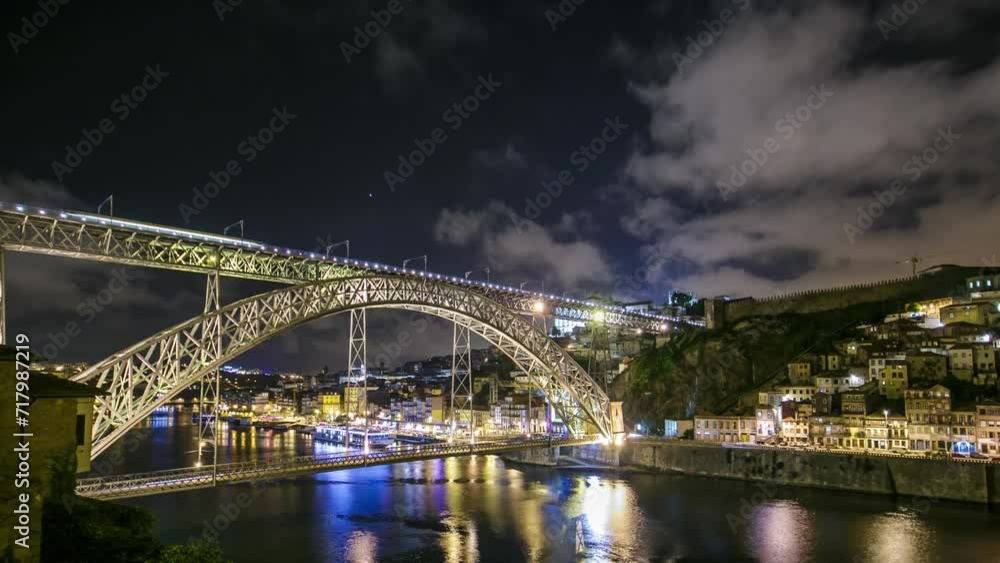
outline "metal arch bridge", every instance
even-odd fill
[[[511,357],[552,404],[575,436],[591,430],[610,440],[622,431],[620,404],[612,404],[586,372],[542,332],[520,317],[524,314],[579,320],[603,320],[607,325],[664,332],[681,319],[644,314],[615,307],[437,274],[275,247],[242,239],[88,214],[0,203],[0,343],[4,342],[4,250],[22,251],[207,274],[205,314],[159,333],[95,365],[73,380],[94,383],[112,393],[98,400],[95,406],[93,458],[103,452],[111,443],[160,404],[192,384],[201,382],[201,412],[214,412],[219,402],[218,366],[283,331],[320,316],[350,310],[349,373],[366,378],[365,311],[369,308],[400,308],[437,315],[454,322],[451,408],[454,421],[464,414],[472,421],[472,390],[469,330],[478,333]],[[283,283],[290,286],[220,308],[218,278],[226,276]],[[208,442],[217,461],[217,416],[212,424],[200,424],[199,461]],[[363,413],[364,399],[349,407],[350,412]]]
[[[358,277],[325,280],[283,288],[236,302],[206,313],[152,336],[96,364],[71,379],[78,382],[91,383],[110,392],[109,396],[97,398],[92,457],[98,456],[127,431],[181,391],[213,373],[221,365],[280,333],[323,316],[359,309],[394,308],[418,311],[443,318],[478,334],[509,356],[551,403],[575,436],[585,434],[588,426],[609,441],[623,432],[619,402],[613,404],[592,378],[554,341],[518,314],[479,293],[444,282],[423,278],[369,275]]]
[[[424,271],[400,268],[374,262],[328,256],[321,253],[300,251],[233,237],[98,215],[0,202],[0,269],[3,249],[199,273],[291,284],[363,274],[395,275],[420,279],[434,279],[461,286],[487,296],[512,310],[526,314],[537,314],[540,309],[553,317],[587,322],[596,318],[611,326],[651,331],[665,331],[680,323],[694,324],[680,318],[630,311],[625,308],[531,291]],[[3,327],[0,323],[0,343],[3,336]],[[0,314],[3,305],[0,287]]]
[[[391,449],[369,452],[349,452],[319,456],[303,456],[288,458],[278,458],[223,464],[212,467],[196,467],[117,476],[86,478],[77,481],[77,495],[105,500],[129,498],[211,487],[219,483],[242,483],[278,479],[338,470],[457,456],[495,454],[521,449],[591,444],[598,438],[591,436],[569,437],[553,437],[513,438],[470,444],[438,444],[414,446],[403,449]]]

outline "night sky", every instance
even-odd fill
[[[43,12],[38,2],[4,3],[3,147],[0,151],[0,199],[92,211],[114,193],[116,216],[218,232],[242,218],[247,238],[308,250],[350,238],[352,256],[394,264],[427,253],[431,270],[456,274],[488,264],[494,280],[583,297],[596,289],[622,299],[663,298],[671,287],[708,295],[761,295],[906,275],[914,252],[934,264],[996,265],[1000,210],[997,177],[1000,104],[1000,5],[979,0],[884,2],[769,2],[748,0],[581,3],[549,1],[513,3],[452,1],[286,2],[87,3],[50,1],[59,10],[34,31],[21,20]],[[134,269],[128,287],[59,352],[57,360],[94,360],[200,312],[204,280],[190,274]],[[79,304],[106,286],[121,267],[10,253],[8,325],[45,345],[68,321],[82,321]],[[342,369],[347,351],[345,318],[310,323],[263,346],[240,361],[274,369]],[[434,321],[418,332],[407,315],[372,313],[369,353],[407,329],[416,339],[398,361],[450,351],[451,327]],[[224,280],[224,300],[230,301],[271,288],[266,284]],[[419,145],[433,148],[402,182],[386,180]],[[214,198],[195,196],[232,161],[240,169]],[[108,130],[91,153],[78,161],[66,151],[103,126]],[[378,35],[367,44],[354,38],[367,23]]]

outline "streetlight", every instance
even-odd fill
[[[604,322],[606,318],[606,314],[604,312],[599,310],[600,311],[596,311],[593,315],[593,320],[597,322],[602,323]]]
[[[540,300],[535,300],[532,305],[532,311],[536,314],[540,314],[544,313],[545,309],[545,303]]]
[[[490,267],[481,267],[465,272],[463,277],[467,280],[472,273],[481,272],[485,272],[488,284],[490,281]]]
[[[404,260],[402,264],[402,269],[406,269],[407,264],[412,261],[423,260],[424,266],[424,271],[426,271],[428,266],[427,265],[427,254],[419,256],[410,258]]]
[[[346,246],[346,253],[345,257],[348,258],[350,257],[350,240],[346,240],[331,244],[326,247],[326,256],[328,259],[331,255],[331,250],[338,246]]]
[[[109,216],[113,218],[114,216],[114,203],[113,195],[109,195],[97,208],[97,214],[100,215],[103,207],[108,203],[109,209]]]
[[[229,230],[237,226],[239,227],[240,231],[240,238],[243,239],[244,237],[244,221],[242,219],[226,227],[223,231],[224,237],[228,232]]]

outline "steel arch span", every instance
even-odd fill
[[[506,353],[545,395],[574,434],[584,432],[583,423],[590,423],[599,434],[610,440],[618,430],[608,397],[585,371],[551,339],[513,311],[481,294],[441,281],[393,276],[366,275],[357,277],[326,280],[293,286],[254,296],[204,314],[156,334],[101,361],[72,379],[76,381],[94,384],[110,393],[96,399],[92,458],[96,458],[128,430],[182,390],[195,383],[212,370],[282,332],[321,317],[360,308],[388,308],[418,311],[443,318],[467,327]]]

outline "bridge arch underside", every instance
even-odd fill
[[[92,459],[98,456],[125,433],[160,406],[216,368],[273,337],[315,319],[360,308],[402,309],[433,315],[465,326],[504,352],[547,398],[573,434],[595,431],[610,440],[613,436],[609,399],[586,372],[554,342],[519,315],[485,296],[440,281],[389,276],[363,276],[351,278],[327,280],[283,288],[236,302],[213,312],[204,314],[159,333],[108,358],[72,379],[96,385],[109,393],[95,402]]]

